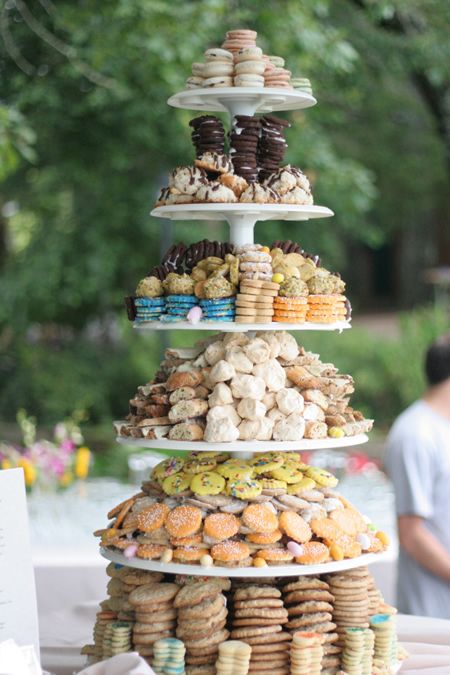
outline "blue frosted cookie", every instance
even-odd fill
[[[164,307],[165,303],[164,297],[156,297],[152,298],[146,297],[134,297],[134,303],[135,307],[142,307],[149,308]]]
[[[230,322],[234,321],[235,315],[233,314],[234,315],[223,316],[225,315],[220,316],[210,317],[206,317],[202,320],[206,322],[211,321],[209,322],[216,321]]]
[[[214,311],[204,312],[204,316],[207,318],[215,318],[221,316],[227,316],[234,317],[235,313],[234,309],[229,309],[225,308],[223,309],[219,309]]]
[[[198,302],[202,308],[216,307],[229,306],[235,306],[235,297],[226,297],[228,298],[208,299],[202,299]]]
[[[199,302],[195,295],[169,295],[165,297],[166,305],[177,305],[186,306],[184,305],[193,306]]]

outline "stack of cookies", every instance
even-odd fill
[[[278,284],[268,281],[248,279],[243,279],[240,284],[240,291],[236,298],[236,314],[235,321],[243,323],[271,323],[274,314],[274,310],[273,306],[277,291]]]
[[[162,297],[149,298],[145,297],[136,297],[134,300],[134,316],[133,320],[138,322],[155,320],[159,319],[161,315],[165,313],[166,309],[165,304],[165,299]],[[130,307],[129,303],[127,301],[127,309]]]
[[[173,320],[178,321],[185,320],[191,308],[198,304],[198,300],[195,295],[174,294],[166,296],[166,314],[162,318],[163,321],[168,321]]]
[[[103,638],[103,651],[102,660],[112,657],[116,655],[130,651],[132,647],[132,623],[123,621],[111,622],[106,626]]]
[[[375,635],[374,648],[374,659],[383,661],[386,664],[394,664],[397,659],[397,641],[395,616],[387,614],[378,614],[370,617],[370,626]]]
[[[318,633],[300,631],[294,633],[291,648],[291,666],[290,675],[319,675],[323,672],[321,665],[323,657],[323,636]]]
[[[249,672],[257,675],[276,672],[280,675],[289,674],[289,653],[290,635],[282,629],[288,618],[287,612],[283,605],[280,591],[274,586],[259,584],[237,587],[233,595],[233,616],[231,637],[249,644],[252,648]]]
[[[338,636],[335,631],[337,625],[332,621],[333,603],[333,597],[328,583],[316,577],[301,577],[297,580],[287,583],[283,589],[284,602],[289,615],[289,621],[285,627],[292,631],[311,632],[321,634],[323,641],[323,655],[322,668],[335,668],[339,663],[339,654],[341,650],[336,644]]]
[[[283,159],[287,148],[287,144],[284,137],[284,130],[290,126],[288,121],[273,115],[266,115],[261,118],[261,135],[258,146],[258,154],[259,180],[261,183],[278,170]]]
[[[347,628],[353,627],[364,628],[369,628],[369,599],[368,586],[369,580],[367,567],[362,567],[329,575],[327,579],[331,592],[334,597],[333,620],[337,626],[336,630],[339,636],[339,644],[343,646]]]
[[[260,129],[260,121],[257,117],[241,115],[237,115],[234,119],[230,135],[230,154],[235,174],[242,177],[249,183],[257,181],[258,177],[257,156],[257,152]]]
[[[234,86],[241,87],[264,87],[264,76],[266,65],[263,56],[262,50],[258,47],[246,47],[239,50],[234,56],[235,63],[234,72]]]
[[[368,574],[368,584],[369,606],[369,617],[380,612],[383,604],[384,606],[384,600],[383,596],[381,592],[376,586],[375,581],[373,577],[369,571]]]
[[[209,666],[213,672],[214,665],[217,659],[220,644],[228,639],[229,633],[225,628],[227,617],[226,601],[222,591],[230,589],[230,582],[226,579],[211,579],[205,582],[199,580],[181,587],[174,604],[178,611],[177,637],[183,641],[186,648],[186,665],[195,668]],[[186,672],[188,675],[191,669],[187,667]]]
[[[341,665],[343,669],[349,675],[371,675],[373,662],[375,636],[372,630],[361,628],[348,628],[345,632],[345,641],[341,661]]]
[[[271,281],[273,273],[272,266],[272,260],[268,248],[258,244],[248,244],[237,248],[236,253],[239,263],[239,278],[241,282],[251,279],[254,280]],[[272,290],[278,290],[278,285],[275,285]]]
[[[222,44],[222,48],[230,52],[235,56],[239,51],[243,49],[256,47],[256,42],[257,32],[247,29],[237,29],[226,32],[226,38]]]
[[[135,609],[136,622],[133,629],[133,642],[136,649],[144,658],[151,658],[154,654],[153,646],[156,641],[165,638],[174,636],[176,624],[176,612],[174,608],[173,601],[178,592],[179,588],[175,583],[161,583],[140,584],[130,594],[128,599],[130,604]]]
[[[265,56],[265,62],[266,66],[264,74],[264,86],[271,87],[292,88],[290,80],[291,78],[291,72],[285,69],[284,70],[285,60],[279,56]]]
[[[229,298],[200,299],[199,304],[202,310],[202,316],[204,320],[217,321],[234,321],[235,317],[235,305],[236,301],[234,297],[227,297]]]
[[[203,115],[190,120],[189,126],[193,128],[192,139],[196,152],[196,158],[201,157],[204,153],[209,152],[223,154],[225,146],[225,132],[222,122],[217,117],[210,115]]]
[[[249,670],[251,650],[250,646],[244,642],[234,640],[230,640],[219,645],[219,657],[215,665],[216,667],[215,675],[247,675]]]
[[[308,307],[307,298],[303,296],[291,297],[278,296],[274,298],[274,309],[273,322],[291,323],[304,323],[306,319]]]
[[[331,323],[346,320],[348,315],[347,302],[346,298],[342,294],[318,295],[310,294],[307,298],[307,307],[306,320],[313,323]]]
[[[182,641],[174,638],[165,638],[155,642],[153,646],[154,650],[154,657],[152,661],[152,667],[157,675],[184,675],[185,669],[184,659],[186,650]]]

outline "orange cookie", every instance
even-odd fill
[[[276,315],[275,314],[272,320],[275,322],[292,323],[303,323],[305,322],[305,318],[304,316],[294,317],[288,317]]]
[[[254,503],[244,509],[242,516],[242,519],[245,526],[258,533],[271,533],[278,529],[278,519],[276,515],[266,504]]]
[[[345,533],[351,535],[355,535],[366,531],[367,527],[363,517],[355,510],[351,508],[345,508],[343,509],[337,509],[329,513],[329,518],[336,522]]]
[[[152,532],[163,526],[169,513],[169,509],[167,505],[162,503],[156,503],[139,512],[137,517],[138,527],[142,532]]]
[[[205,548],[193,548],[182,547],[174,549],[173,554],[173,559],[179,562],[185,563],[196,562],[200,561],[203,555],[209,554],[209,549]]]
[[[295,541],[301,543],[308,542],[311,538],[312,534],[310,526],[308,524],[300,515],[293,511],[283,511],[280,515],[279,524],[281,531],[285,533],[289,537]]]
[[[278,306],[281,308],[289,309],[290,308],[305,307],[307,304],[307,297],[289,297],[277,296],[274,300],[274,306]]]
[[[256,557],[264,559],[268,562],[284,564],[287,564],[293,561],[294,557],[290,552],[285,549],[280,548],[280,549],[275,548],[273,549],[264,549],[257,552]]]
[[[229,540],[215,545],[211,549],[210,553],[214,560],[225,562],[238,562],[250,556],[250,550],[247,543]]]
[[[161,545],[153,544],[139,544],[136,554],[138,558],[147,559],[151,560],[160,558],[166,547]]]
[[[185,537],[193,535],[197,533],[201,527],[202,521],[202,512],[198,507],[183,505],[175,508],[168,514],[165,525],[167,531],[171,537]]]
[[[251,543],[260,545],[271,544],[275,543],[282,538],[282,532],[278,529],[277,529],[269,533],[251,533],[246,536],[246,540]]]
[[[343,533],[335,539],[334,542],[327,541],[327,543],[334,543],[338,545],[342,550],[343,554],[345,558],[354,558],[360,556],[362,553],[361,545],[351,536]]]
[[[238,531],[240,526],[240,522],[238,518],[232,514],[224,513],[214,513],[206,517],[204,523],[204,534],[218,541],[224,540],[234,536]]]
[[[308,304],[313,305],[321,304],[328,305],[332,305],[338,302],[345,302],[346,299],[345,296],[338,294],[331,294],[327,295],[325,294],[321,295],[315,294],[309,294],[307,300],[308,298]]]
[[[302,564],[317,564],[325,562],[329,559],[330,556],[328,547],[323,543],[315,541],[308,541],[302,545],[303,553],[295,558],[296,562]]]
[[[322,518],[320,519],[312,519],[310,523],[310,527],[315,535],[330,542],[335,542],[344,534],[340,526],[333,520],[329,518]]]
[[[184,547],[190,547],[202,544],[203,539],[201,534],[197,534],[190,536],[186,537],[182,537],[176,538],[178,537],[171,538],[170,543],[175,547],[179,546]]]

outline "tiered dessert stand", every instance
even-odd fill
[[[254,223],[271,219],[302,220],[332,216],[333,212],[326,207],[313,205],[309,206],[281,204],[201,204],[161,206],[152,210],[151,216],[176,220],[226,220],[230,227],[230,242],[238,246],[254,242]],[[236,114],[254,115],[259,112],[302,109],[315,105],[316,100],[308,94],[280,89],[233,88],[201,89],[180,92],[167,101],[173,107],[204,111],[229,111],[231,121]],[[132,567],[168,573],[208,576],[239,577],[296,576],[328,573],[360,567],[382,559],[385,553],[364,554],[356,558],[313,565],[290,564],[259,568],[254,567],[244,568],[193,565],[127,558],[122,553],[102,548],[102,555],[110,561]],[[122,444],[167,450],[200,451],[225,451],[249,458],[253,452],[278,451],[306,451],[359,445],[369,440],[364,433],[356,436],[337,439],[303,440],[292,442],[258,441],[237,441],[233,443],[214,443],[182,441],[134,439],[118,437],[117,441]],[[192,326],[186,321],[170,324],[154,321],[138,326],[138,330],[204,330],[226,332],[274,331],[339,330],[351,327],[347,321],[336,324],[250,324],[227,322],[201,322]]]

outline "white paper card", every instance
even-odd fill
[[[0,470],[0,643],[8,639],[13,639],[20,646],[33,644],[38,655],[39,653],[38,623],[35,586],[32,561],[29,528],[24,480],[22,469]]]

